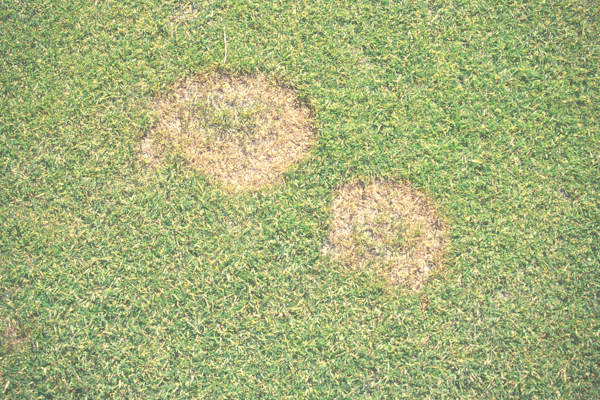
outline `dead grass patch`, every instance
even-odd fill
[[[176,10],[175,14],[172,16],[172,20],[179,22],[184,22],[192,20],[198,18],[200,15],[200,11],[198,7],[193,4],[187,4],[189,5],[182,6]]]
[[[194,168],[216,179],[229,189],[235,191],[254,190],[274,183],[290,165],[302,158],[310,150],[314,141],[310,109],[298,100],[292,89],[275,84],[262,74],[233,76],[226,74],[212,73],[192,77],[178,84],[166,95],[154,102],[152,107],[157,119],[156,123],[143,139],[140,148],[141,158],[150,165],[156,165],[170,152],[177,154]]]
[[[438,217],[436,210],[423,194],[415,190],[408,184],[403,184],[375,181],[369,184],[358,183],[345,186],[339,190],[333,204],[333,220],[330,234],[323,251],[349,267],[365,269],[371,269],[394,285],[402,285],[416,290],[420,289],[432,271],[441,264],[443,248],[447,239],[447,230]]]
[[[12,319],[5,319],[1,327],[0,341],[1,347],[11,350],[18,350],[22,348],[27,340],[28,340],[28,336],[24,333],[18,322]]]

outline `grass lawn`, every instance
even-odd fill
[[[0,4],[0,398],[54,398],[210,398],[337,399],[432,398],[600,399],[600,4],[596,1],[313,1],[3,0]],[[263,191],[230,193],[174,157],[152,170],[140,163],[139,144],[154,122],[150,104],[177,81],[215,69],[243,73],[263,73],[288,83],[313,110],[317,144],[303,161],[290,168],[278,185]],[[444,266],[421,291],[390,287],[371,272],[348,269],[321,253],[331,225],[331,205],[337,189],[354,180],[407,181],[431,198],[450,230]]]

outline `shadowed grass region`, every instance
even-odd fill
[[[7,0],[0,2],[0,398],[317,399],[600,399],[600,108],[600,8],[597,1],[369,1],[131,0],[121,1]]]

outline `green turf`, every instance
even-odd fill
[[[0,1],[0,319],[0,398],[297,398],[447,398],[590,399],[600,398],[600,4],[596,1],[310,1],[222,1],[193,3],[154,0],[100,1]],[[263,71],[294,86],[314,110],[318,144],[307,160],[291,170],[274,190],[232,196],[174,159],[154,172],[143,169],[138,158],[138,143],[153,122],[148,104],[178,79],[215,68],[244,72]],[[331,201],[337,187],[355,178],[407,180],[434,198],[452,231],[445,269],[421,293],[388,289],[368,273],[348,272],[320,254],[329,226]],[[17,333],[4,328],[17,323]]]

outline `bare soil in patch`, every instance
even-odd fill
[[[308,107],[298,100],[292,89],[275,84],[262,74],[234,76],[226,74],[214,73],[192,77],[176,85],[167,95],[154,102],[153,109],[158,121],[143,139],[140,148],[141,158],[150,165],[158,165],[170,151],[183,158],[189,165],[215,179],[228,189],[234,191],[254,190],[275,183],[288,167],[302,158],[310,149],[314,142],[311,113]]]
[[[438,217],[436,209],[426,197],[408,184],[403,184],[375,181],[369,184],[358,183],[345,186],[339,190],[333,204],[333,220],[330,235],[322,251],[349,267],[373,270],[394,285],[400,285],[417,290],[421,288],[432,271],[441,265],[443,249],[447,239],[447,229]]]

